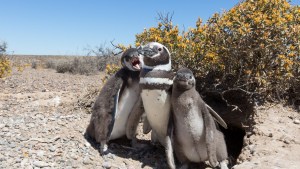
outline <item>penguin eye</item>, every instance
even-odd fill
[[[192,75],[190,75],[189,78],[192,79]]]
[[[162,48],[158,48],[158,51],[162,51]]]

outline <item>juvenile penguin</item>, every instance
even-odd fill
[[[211,166],[216,167],[220,161],[220,169],[227,169],[226,158],[227,160],[227,150],[223,134],[216,129],[216,125],[205,103],[195,88],[195,79],[191,70],[182,67],[176,74],[174,81],[171,100],[172,106],[174,131],[173,132],[174,150],[178,160],[187,168],[189,162],[202,162],[209,160]]]
[[[93,107],[91,119],[86,131],[87,135],[96,140],[96,142],[100,143],[100,153],[107,151],[107,144],[109,140],[120,138],[126,135],[128,139],[135,139],[135,132],[141,116],[143,112],[141,108],[142,103],[141,102],[139,82],[140,66],[140,56],[135,48],[130,48],[124,52],[121,58],[122,68],[109,78],[102,88],[98,97],[97,98]]]
[[[143,104],[148,122],[150,124],[152,131],[152,135],[154,135],[163,146],[165,146],[166,150],[169,150],[170,142],[170,138],[167,134],[167,131],[171,106],[171,96],[170,94],[173,81],[174,74],[171,70],[171,58],[169,50],[163,45],[159,43],[155,42],[150,42],[144,46],[140,47],[139,52],[143,55],[143,59],[141,61],[142,68],[140,76],[140,80],[141,94]],[[170,168],[174,168],[174,161],[168,161]]]

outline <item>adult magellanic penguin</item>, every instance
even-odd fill
[[[141,61],[142,68],[140,76],[141,98],[142,96],[143,105],[146,113],[147,119],[152,129],[152,135],[154,134],[158,140],[166,149],[167,156],[169,155],[168,151],[171,147],[171,142],[170,138],[167,134],[167,131],[171,106],[170,97],[174,74],[171,69],[171,58],[169,50],[163,45],[159,43],[155,42],[150,42],[144,46],[140,47],[139,52],[143,55],[143,59]],[[174,161],[173,159],[168,158],[168,163],[170,168],[175,168]]]
[[[100,143],[100,152],[102,153],[107,150],[107,144],[109,140],[120,138],[126,135],[130,139],[135,139],[135,132],[141,116],[143,112],[141,106],[142,106],[141,102],[139,82],[140,66],[140,56],[136,48],[130,48],[123,53],[121,58],[122,68],[109,78],[102,88],[98,97],[95,102],[93,107],[91,119],[86,131],[86,134],[92,138],[97,142]]]

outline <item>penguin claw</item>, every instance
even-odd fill
[[[108,146],[105,142],[104,145],[102,142],[99,149],[100,149],[100,154],[103,155],[107,154],[108,152]]]
[[[224,160],[220,162],[219,165],[221,169],[228,169],[227,162],[228,164],[227,160]]]

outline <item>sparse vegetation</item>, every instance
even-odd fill
[[[55,63],[53,62],[50,63],[50,60],[48,63],[49,66],[54,67],[57,71],[59,73],[64,73],[69,72],[67,73],[78,74],[89,75],[94,74],[100,71],[104,71],[106,67],[106,65],[111,64],[117,64],[119,59],[116,57],[100,57],[90,56],[86,56],[84,57],[73,57],[67,61],[63,61]]]
[[[38,65],[39,64],[35,61],[34,60],[31,64],[31,66],[33,69],[37,69]]]
[[[5,53],[6,51],[7,46],[5,42],[4,41],[1,45],[0,43],[0,78],[2,78],[10,74],[11,72],[11,65],[9,60]]]

